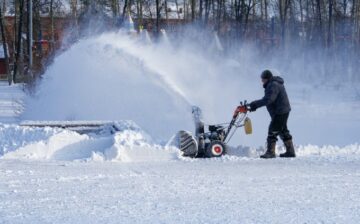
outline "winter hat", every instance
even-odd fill
[[[266,70],[264,70],[261,74],[261,78],[264,79],[271,79],[273,76],[274,75],[270,72],[272,71]]]

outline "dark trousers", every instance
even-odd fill
[[[269,143],[273,143],[277,141],[277,136],[279,135],[281,139],[285,142],[285,141],[292,140],[292,135],[291,137],[290,132],[287,127],[287,122],[289,115],[289,113],[285,113],[287,114],[276,115],[273,117],[270,123],[268,133],[267,142]]]

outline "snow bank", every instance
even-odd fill
[[[39,128],[21,127],[17,125],[12,125],[0,124],[0,156],[16,150],[25,146],[29,144],[38,143],[36,142],[44,141],[48,139],[61,131],[60,129],[48,128]]]
[[[178,153],[176,149],[169,147],[163,147],[154,143],[150,136],[142,130],[134,123],[130,121],[115,122],[116,129],[120,130],[113,135],[109,134],[95,135],[78,134],[77,132],[58,128],[36,128],[24,127],[13,125],[6,125],[0,126],[0,157],[4,159],[24,159],[74,161],[72,160],[93,161],[118,161],[127,162],[150,161],[171,160],[177,158]]]
[[[101,132],[101,134],[80,134],[74,131],[66,130],[59,128],[33,128],[14,125],[0,125],[0,158],[5,159],[57,160],[64,161],[72,161],[76,160],[85,161],[108,161],[131,162],[165,161],[178,160],[194,161],[193,159],[181,157],[179,150],[175,147],[170,145],[160,145],[155,143],[149,135],[133,122],[129,121],[121,121],[114,124],[119,131],[114,134],[110,134],[110,132]],[[344,147],[334,146],[314,146],[316,145],[297,146],[296,150],[298,157],[315,156],[337,156],[360,155],[360,144],[352,144]],[[230,147],[226,156],[211,160],[234,161],[240,161],[246,158],[257,158],[264,152],[265,148],[259,148],[239,146],[240,147]],[[280,146],[276,150],[279,154],[284,151],[284,147]]]
[[[169,148],[154,144],[152,141],[145,137],[144,132],[138,132],[130,130],[126,130],[115,134],[114,139],[114,144],[109,148],[105,149],[102,157],[106,160],[126,162],[152,161],[160,161],[177,159],[178,152],[176,148]]]
[[[69,151],[69,146],[73,149],[80,149],[77,150],[70,150],[78,154],[79,150],[85,148],[83,147],[76,147],[76,145],[84,141],[88,140],[88,137],[84,135],[80,135],[75,132],[67,131],[62,131],[55,134],[46,139],[31,143],[27,144],[13,151],[6,153],[2,158],[11,159],[44,159],[42,160],[62,158],[65,156],[64,155],[63,151]]]

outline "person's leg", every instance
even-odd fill
[[[282,115],[275,115],[272,119],[270,123],[268,131],[267,144],[267,150],[265,154],[260,156],[262,158],[274,158],[276,157],[275,153],[275,149],[276,145],[277,137],[281,132],[283,130],[284,122],[284,116]]]
[[[284,141],[291,140],[292,138],[292,137],[289,130],[288,131],[287,123],[289,115],[289,113],[285,113],[287,114],[282,115],[282,127],[280,133],[279,131],[280,138]]]
[[[292,135],[291,135],[289,130],[288,129],[287,124],[285,124],[283,129],[280,133],[280,137],[284,142],[290,140],[292,140]]]
[[[292,140],[292,136],[291,136],[290,132],[287,127],[287,121],[289,116],[289,112],[286,116],[285,122],[282,130],[280,133],[280,137],[284,143],[284,144],[286,148],[286,152],[281,154],[280,153],[280,157],[296,157],[296,156]]]
[[[277,137],[280,133],[282,129],[281,120],[280,116],[278,115],[277,115],[273,117],[270,123],[268,130],[267,142],[276,143],[278,139],[277,138]]]

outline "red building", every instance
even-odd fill
[[[62,17],[55,17],[53,20],[54,27],[53,30],[54,41],[52,41],[52,33],[51,24],[52,22],[50,17],[41,17],[40,24],[34,25],[33,42],[33,68],[34,72],[40,71],[43,69],[44,63],[52,52],[57,49],[61,46],[61,40],[63,39],[64,33],[70,21],[68,18]],[[4,18],[4,22],[5,34],[8,48],[9,64],[9,68],[11,72],[14,64],[15,59],[16,45],[16,41],[18,34],[16,30],[15,17],[11,16],[7,16]],[[22,48],[23,63],[25,68],[29,57],[27,50],[27,36],[26,34],[27,28],[24,23],[23,32],[21,36]],[[0,46],[0,79],[7,79],[7,71],[2,46]]]

